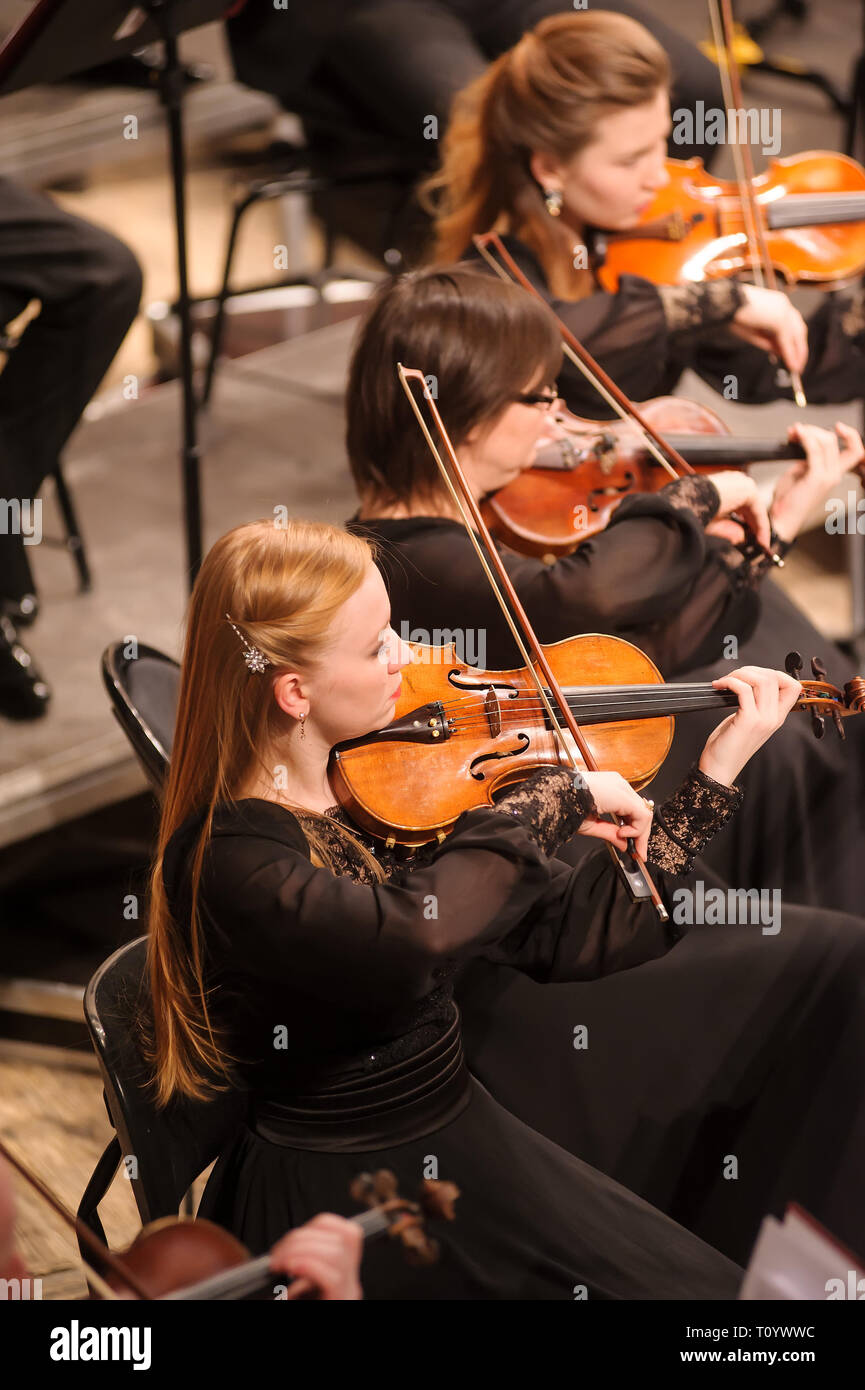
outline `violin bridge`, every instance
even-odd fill
[[[491,736],[495,738],[501,733],[502,727],[501,710],[499,702],[494,686],[490,685],[484,697],[484,709],[490,728]]]

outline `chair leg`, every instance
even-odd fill
[[[91,588],[91,577],[85,549],[72,500],[62,470],[59,459],[53,471],[58,503],[63,519],[66,535],[66,548],[72,556],[78,572],[80,592],[88,592]]]
[[[222,280],[217,302],[217,308],[212,331],[210,349],[202,394],[199,404],[202,408],[209,404],[217,362],[221,350],[225,323],[225,307],[230,292],[229,288],[234,257],[241,219],[250,206],[262,196],[261,192],[257,189],[249,193],[235,204],[226,250]]]
[[[98,1207],[110,1187],[119,1168],[122,1156],[119,1137],[115,1134],[99,1159],[79,1204],[77,1216],[105,1245],[107,1243],[103,1226],[98,1213]],[[91,1253],[79,1232],[78,1237],[79,1248],[84,1261],[92,1262]]]

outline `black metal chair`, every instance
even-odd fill
[[[136,642],[135,655],[127,654],[128,641],[118,641],[105,648],[102,659],[102,676],[116,717],[155,791],[159,796],[165,781],[173,739],[179,687],[180,671],[178,663],[155,648]]]
[[[208,1101],[178,1100],[160,1110],[147,1083],[148,1070],[141,1049],[141,1025],[149,1019],[150,999],[145,968],[146,938],[142,937],[118,949],[100,967],[87,986],[84,1001],[85,1017],[103,1077],[106,1106],[115,1134],[98,1163],[79,1204],[78,1215],[104,1242],[104,1232],[97,1208],[123,1163],[143,1224],[176,1214],[193,1182],[219,1154],[244,1116],[245,1092],[229,1090]]]

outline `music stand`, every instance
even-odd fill
[[[159,72],[159,91],[168,124],[178,263],[178,308],[180,320],[183,439],[181,462],[185,528],[190,587],[194,581],[202,560],[202,529],[200,475],[201,453],[197,436],[197,414],[192,361],[192,332],[188,283],[185,180],[186,166],[183,138],[183,108],[184,79],[178,51],[178,35],[222,17],[228,0],[104,0],[40,0],[0,49],[0,96],[35,85],[61,80],[155,42],[163,43],[163,62]]]

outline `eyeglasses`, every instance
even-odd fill
[[[551,392],[525,392],[514,395],[513,399],[521,403],[540,407],[547,411],[551,411],[560,398],[557,391],[553,388]]]

